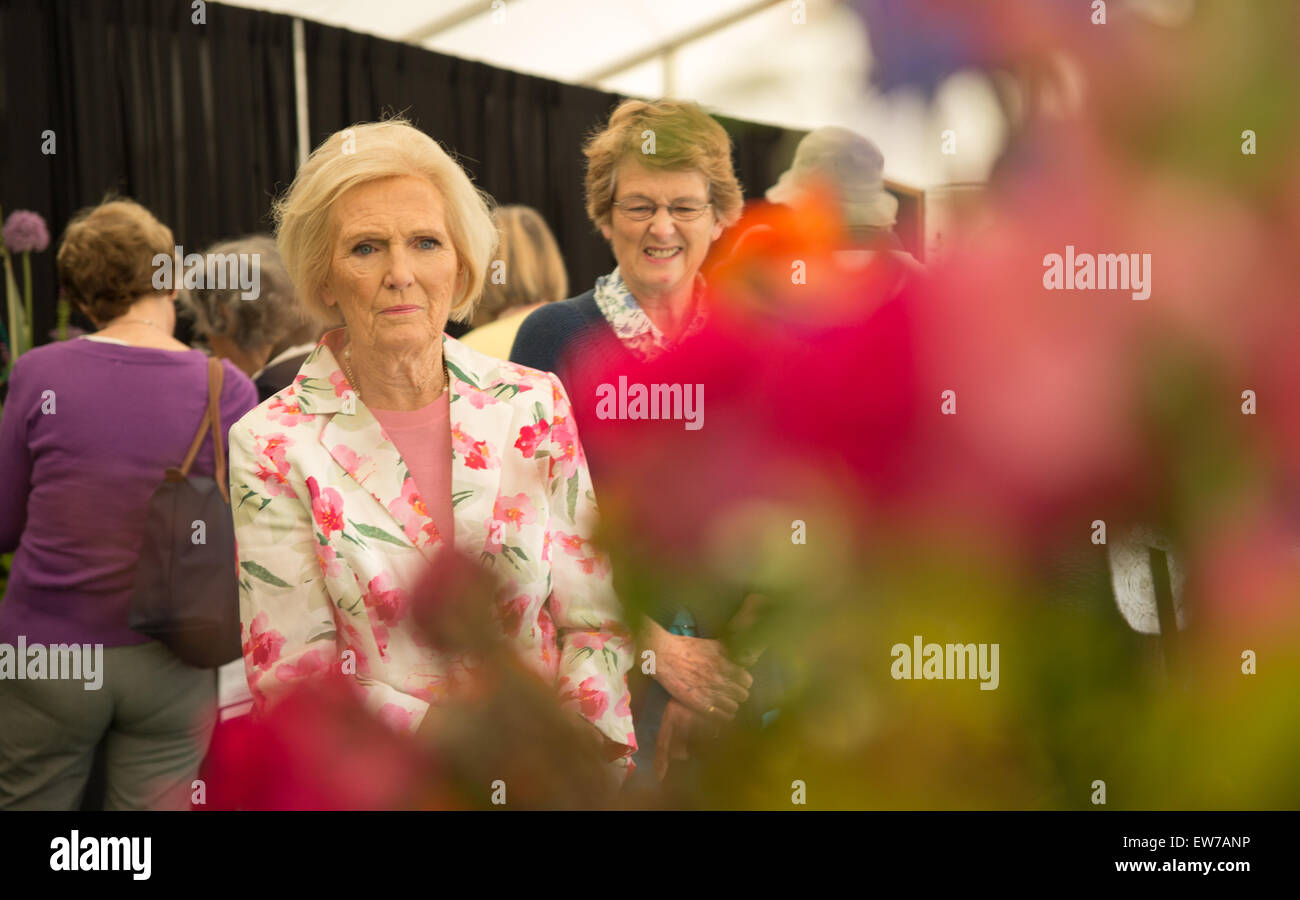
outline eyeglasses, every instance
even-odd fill
[[[655,204],[644,198],[632,198],[613,202],[613,206],[618,208],[630,221],[645,221],[654,217],[661,206],[668,209],[670,216],[677,221],[690,221],[698,219],[711,207],[712,203],[706,203],[702,205],[690,204],[677,204],[665,205]]]

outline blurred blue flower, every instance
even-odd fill
[[[987,64],[990,60],[989,50],[980,36],[985,29],[981,17],[990,12],[976,4],[933,3],[928,0],[853,0],[852,6],[865,21],[874,59],[873,80],[882,91],[889,91],[904,87],[917,87],[931,97],[940,83],[950,75],[963,69]]]

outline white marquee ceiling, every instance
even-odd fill
[[[803,24],[794,22],[794,0],[430,0],[225,0],[235,5],[282,13],[392,39],[409,41],[442,53],[483,61],[496,66],[637,96],[673,95],[692,98],[719,112],[755,121],[806,129],[835,123],[871,136],[885,152],[887,177],[922,187],[945,182],[983,180],[1002,143],[1003,127],[988,87],[976,77],[954,79],[941,93],[933,108],[910,96],[879,97],[868,85],[870,50],[861,20],[835,0],[805,0]],[[618,72],[608,70],[718,22],[730,23],[675,50],[669,63],[660,55]],[[939,134],[951,126],[966,137],[960,158],[941,155]]]

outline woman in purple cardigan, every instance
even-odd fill
[[[162,645],[127,628],[127,614],[150,496],[168,467],[180,464],[207,406],[207,357],[173,338],[175,290],[160,292],[154,286],[153,259],[175,253],[172,232],[137,203],[119,199],[82,212],[68,225],[56,259],[61,290],[99,327],[94,334],[33,349],[16,360],[0,427],[0,552],[16,551],[7,590],[0,604],[0,809],[78,809],[97,747],[103,740],[106,771],[105,809],[188,808],[189,791],[215,725],[215,673],[185,666]],[[258,401],[249,378],[227,361],[221,400],[222,434]],[[204,440],[192,472],[214,475],[211,437]]]

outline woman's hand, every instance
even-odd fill
[[[672,760],[688,760],[690,744],[702,738],[716,737],[718,729],[717,725],[674,699],[670,699],[663,714],[656,744],[654,767],[655,777],[663,782]]]
[[[727,658],[724,647],[719,641],[671,634],[652,620],[647,620],[647,632],[644,647],[654,653],[654,677],[671,696],[682,704],[703,715],[728,720],[734,717],[740,706],[747,698],[753,680],[750,674]]]

